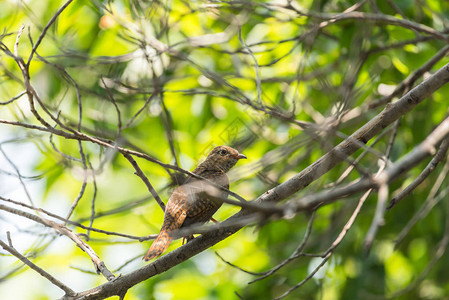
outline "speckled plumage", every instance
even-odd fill
[[[202,224],[209,221],[222,204],[222,202],[207,196],[206,192],[216,192],[217,188],[213,188],[207,182],[199,180],[193,177],[189,177],[184,184],[176,188],[168,201],[165,211],[164,221],[160,232],[143,259],[147,261],[160,255],[167,249],[172,238],[171,233],[179,228],[189,226],[193,224]],[[226,172],[230,170],[239,160],[247,157],[232,148],[227,146],[218,146],[211,151],[205,160],[192,172],[226,188],[229,188],[229,181]],[[227,193],[223,191],[219,191],[217,196],[220,198],[227,197]],[[187,242],[194,237],[190,235],[187,239]]]

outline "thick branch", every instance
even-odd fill
[[[442,86],[449,81],[449,64],[443,67],[396,102],[388,105],[382,112],[310,166],[292,178],[265,193],[256,199],[255,203],[282,201],[308,185],[360,148],[360,142],[365,143],[379,133],[385,128],[405,114]],[[222,223],[225,229],[220,229],[204,234],[185,245],[165,255],[154,262],[126,275],[120,277],[116,280],[82,292],[73,297],[66,296],[65,299],[102,299],[109,296],[118,295],[140,282],[166,271],[221,241],[241,229],[243,225],[232,223],[252,213],[247,208],[242,210]],[[399,173],[401,169],[390,170]],[[423,152],[427,156],[430,152]],[[372,184],[367,184],[368,189]]]
[[[287,181],[268,191],[257,200],[260,202],[269,200],[278,202],[286,198],[305,187],[331,169],[336,165],[343,161],[343,158],[352,154],[360,148],[359,142],[366,143],[372,138],[392,123],[411,110],[418,104],[449,81],[449,64],[447,64],[427,79],[414,88],[395,103],[387,105],[384,110],[366,124],[307,168]]]

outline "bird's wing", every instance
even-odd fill
[[[146,254],[143,259],[146,261],[159,256],[169,247],[170,242],[173,238],[172,233],[181,227],[185,220],[187,215],[186,211],[185,206],[187,195],[184,190],[180,186],[174,191],[167,204],[165,211],[164,221],[160,232],[158,236],[151,246]]]
[[[172,231],[180,228],[182,225],[186,217],[187,211],[186,207],[188,195],[185,190],[181,185],[180,187],[176,188],[172,194],[166,206],[164,220],[163,224],[162,229],[168,231]]]
[[[214,195],[219,198],[227,198],[227,193],[222,191],[205,181],[196,180],[186,184],[185,187],[189,197],[189,204],[187,207],[187,217],[196,222],[203,222],[208,221],[215,211],[221,206],[222,202],[207,195]],[[207,170],[198,174],[209,180],[226,188],[230,187],[227,175],[220,171],[207,171]]]

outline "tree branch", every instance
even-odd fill
[[[449,64],[447,64],[396,102],[388,105],[382,112],[333,149],[307,168],[288,180],[263,194],[256,199],[254,203],[279,202],[287,198],[308,185],[342,161],[345,157],[350,155],[360,148],[359,142],[365,143],[380,132],[386,127],[411,110],[418,104],[449,81]],[[137,270],[118,278],[112,282],[108,282],[95,288],[78,293],[73,297],[65,295],[64,299],[98,299],[120,294],[122,292],[141,282],[158,274],[162,273],[210,247],[240,230],[244,226],[233,222],[252,213],[247,209],[242,209],[241,211],[221,223],[225,227],[204,234],[194,239],[190,242],[165,255],[153,262]],[[412,157],[407,157],[399,164],[385,170],[385,175],[381,176],[381,182],[385,182],[401,173],[405,166],[414,165],[409,163],[412,159],[417,160],[427,156],[435,145],[444,138],[444,130],[449,131],[449,119],[446,119],[423,144],[414,151]],[[324,200],[304,197],[295,206],[296,211],[300,211],[322,202]],[[370,188],[378,185],[370,180],[363,182],[366,186],[358,186],[359,190]],[[324,198],[324,194],[319,194]]]
[[[77,294],[73,290],[63,283],[54,277],[43,269],[39,267],[24,256],[17,251],[13,247],[9,246],[1,240],[0,241],[0,245],[3,249],[7,251],[16,257],[25,264],[55,285],[56,286],[63,290],[66,294],[67,295],[72,295],[70,296]]]

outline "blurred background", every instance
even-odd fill
[[[0,107],[0,204],[48,218],[46,214],[14,204],[11,200],[44,209],[65,219],[74,206],[69,219],[87,226],[131,237],[88,231],[68,223],[67,227],[82,236],[115,275],[126,274],[145,265],[141,258],[152,242],[137,239],[159,232],[164,214],[117,146],[147,154],[151,159],[133,157],[165,203],[182,174],[158,164],[154,160],[192,171],[214,146],[230,144],[248,157],[229,172],[232,191],[251,201],[301,171],[379,113],[383,108],[449,61],[447,44],[449,2],[433,0],[305,1],[73,1],[47,30],[46,26],[65,1],[32,0],[24,1],[0,1]],[[370,251],[364,251],[363,243],[376,209],[377,193],[371,194],[352,227],[325,265],[310,279],[284,299],[443,299],[449,297],[449,261],[445,252],[448,238],[447,167],[443,162],[415,191],[387,213]],[[251,272],[264,272],[286,260],[303,241],[312,212],[306,212],[249,226],[189,260],[128,290],[127,299],[274,299],[305,279],[323,260],[319,257],[301,256],[261,281],[248,284],[257,277],[224,263],[215,253],[237,266]],[[446,85],[368,144],[372,151],[359,150],[351,158],[358,166],[348,173],[349,161],[340,164],[292,198],[297,199],[329,187],[347,183],[377,171],[382,154],[393,162],[414,149],[447,114],[449,89]],[[0,240],[10,242],[20,253],[78,292],[107,282],[94,269],[90,258],[65,236],[20,215],[0,210]],[[3,299],[54,299],[64,296],[62,291],[4,250],[0,250],[0,293]],[[361,194],[318,208],[304,253],[321,254],[331,246],[354,211]],[[82,142],[43,130],[44,124],[35,118],[27,98],[23,74],[11,53],[15,51],[26,63],[37,40],[41,41],[29,65],[30,82],[42,102],[35,101],[36,111],[52,128],[65,131],[76,130],[114,146],[106,147],[90,141]],[[422,172],[429,159],[389,186],[392,197]],[[213,217],[221,222],[241,209],[226,203]],[[181,246],[181,239],[172,243],[169,251]],[[416,225],[407,225],[418,214]]]

